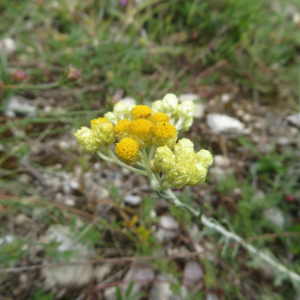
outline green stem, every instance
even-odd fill
[[[148,158],[148,164],[149,164],[153,155],[155,148],[155,147],[153,144],[150,149],[149,155]]]
[[[233,232],[228,231],[222,226],[208,218],[204,214],[200,215],[200,212],[187,205],[180,202],[169,188],[160,192],[157,192],[157,194],[169,201],[172,201],[177,207],[182,208],[188,209],[191,213],[197,217],[200,217],[201,223],[205,226],[219,233],[224,236],[225,240],[232,240],[238,243],[250,253],[253,257],[257,257],[270,265],[278,272],[285,275],[291,279],[291,281],[298,284],[298,281],[300,284],[300,275],[290,270],[283,265],[274,260],[273,258],[257,249],[250,244],[246,242],[239,236]]]
[[[27,85],[29,86],[23,85],[8,85],[4,86],[4,89],[7,90],[20,90],[24,89],[29,90],[34,90],[49,89],[59,87],[65,84],[65,81],[61,81],[59,80],[56,82],[47,84],[35,85]]]

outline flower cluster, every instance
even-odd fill
[[[162,190],[171,187],[180,188],[186,185],[192,186],[200,183],[204,181],[206,176],[208,167],[212,164],[213,160],[212,156],[208,150],[202,150],[195,154],[193,143],[187,139],[181,139],[176,144],[178,132],[188,130],[193,121],[194,109],[194,105],[192,101],[185,101],[178,105],[178,98],[173,94],[167,94],[162,100],[158,100],[153,103],[151,108],[145,105],[133,105],[129,108],[122,102],[117,103],[114,107],[112,112],[106,113],[104,118],[99,118],[91,121],[91,128],[83,127],[74,134],[83,150],[89,153],[97,153],[102,158],[108,161],[112,161],[134,172],[148,176],[151,182],[152,187],[156,190]],[[115,147],[116,157],[109,146],[115,143],[115,136],[118,141]],[[155,150],[155,158],[151,158]],[[130,167],[135,164],[138,168]]]
[[[165,179],[164,187],[169,187],[180,188],[187,185],[193,186],[202,183],[205,179],[208,167],[212,166],[213,160],[213,155],[208,151],[203,149],[196,153],[194,151],[194,144],[190,140],[183,138],[174,146],[174,154],[171,149],[166,146],[158,147],[155,154],[155,158],[151,161],[150,166],[151,170],[155,173],[162,172]]]

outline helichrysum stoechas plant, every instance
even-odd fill
[[[213,158],[210,152],[205,149],[195,153],[193,143],[187,139],[177,140],[178,132],[182,130],[188,130],[192,123],[194,112],[194,104],[190,101],[185,101],[179,104],[178,99],[174,94],[168,94],[161,100],[155,101],[151,107],[144,105],[139,105],[128,108],[124,103],[120,102],[115,105],[112,112],[106,113],[104,118],[99,118],[91,121],[91,129],[84,127],[76,132],[75,135],[82,149],[90,153],[96,153],[105,160],[112,161],[134,172],[148,176],[150,180],[152,188],[157,191],[163,191],[169,188],[180,188],[186,186],[192,186],[202,183],[205,179],[208,167],[212,164]],[[115,155],[110,146],[115,143],[115,136],[118,141],[115,146]],[[136,164],[136,168],[131,166]]]
[[[104,160],[113,162],[138,174],[148,176],[152,188],[162,197],[170,201],[178,207],[187,209],[196,216],[201,216],[200,220],[204,226],[221,234],[225,242],[224,250],[231,239],[237,242],[250,252],[254,256],[269,264],[285,278],[289,278],[298,285],[300,281],[300,276],[280,264],[264,253],[258,250],[234,233],[228,231],[215,220],[209,219],[199,211],[186,204],[179,201],[170,189],[201,184],[205,179],[208,169],[213,164],[213,155],[208,151],[203,149],[195,153],[193,142],[185,138],[178,140],[177,136],[179,131],[187,131],[193,123],[194,105],[192,101],[184,101],[178,105],[178,98],[173,94],[168,94],[161,100],[154,101],[151,108],[144,105],[134,105],[128,108],[124,103],[120,102],[115,105],[112,112],[106,113],[104,118],[99,118],[91,121],[91,128],[83,127],[76,132],[75,136],[81,148],[89,153],[96,153]],[[115,143],[115,155],[112,148]]]

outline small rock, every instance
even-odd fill
[[[9,244],[13,243],[14,239],[14,237],[9,235],[7,235],[5,236],[0,238],[0,246],[3,244]]]
[[[104,296],[105,300],[116,300],[116,288],[117,287],[114,286],[110,287],[104,290]]]
[[[191,93],[187,93],[189,94],[183,94],[178,97],[180,103],[186,100],[193,101],[198,100],[200,99],[199,95]]]
[[[75,200],[70,198],[66,198],[68,199],[65,199],[65,205],[70,206],[75,206]]]
[[[174,278],[168,278],[161,274],[157,276],[157,282],[154,283],[150,291],[150,295],[149,300],[176,300],[187,299],[188,295],[187,289],[183,286],[181,287],[180,294],[178,295],[174,295],[172,291],[171,292],[170,282],[175,281]]]
[[[6,116],[11,118],[16,117],[16,112],[25,114],[25,115],[29,116],[33,116],[35,111],[36,111],[36,107],[31,104],[24,98],[20,96],[15,96],[11,97],[7,104],[4,112]]]
[[[209,169],[209,173],[212,178],[213,179],[219,181],[225,178],[226,177],[226,173],[225,172],[222,168],[218,167],[210,167]]]
[[[243,121],[246,122],[250,122],[252,118],[253,117],[249,114],[245,114],[244,116],[243,114]]]
[[[285,221],[283,211],[278,208],[274,207],[270,207],[272,208],[265,209],[263,213],[265,218],[271,223],[278,228],[282,230],[284,229],[284,225]]]
[[[141,203],[142,197],[138,195],[126,195],[124,198],[124,202],[131,205],[139,205]]]
[[[120,102],[123,102],[128,108],[133,105],[136,105],[136,100],[134,98],[130,97],[126,97],[122,99],[121,98]]]
[[[215,133],[228,132],[237,133],[241,134],[244,128],[244,124],[238,120],[234,118],[230,117],[226,115],[216,114],[208,114],[207,117],[207,124],[211,130]]]
[[[224,104],[229,102],[231,99],[230,95],[228,94],[224,94],[221,96],[221,100]]]
[[[194,118],[195,118],[199,119],[203,117],[205,110],[205,104],[200,103],[196,103],[195,105],[195,109]]]
[[[214,166],[222,168],[226,168],[230,167],[230,159],[227,157],[220,155],[215,155],[214,158]]]
[[[206,300],[219,300],[219,297],[217,295],[213,294],[206,294]]]
[[[28,282],[28,274],[26,273],[22,273],[21,275],[20,273],[19,280],[22,285],[26,285]]]
[[[175,235],[173,231],[175,231],[179,228],[179,224],[173,217],[169,216],[162,216],[160,220],[159,224],[161,227],[157,230],[156,235],[157,240],[160,242],[161,242],[165,239],[170,239],[175,238],[176,235]]]
[[[124,279],[125,282],[129,282],[126,284],[122,285],[123,294],[124,293],[128,287],[130,281],[135,281],[131,294],[131,296],[141,291],[142,288],[151,285],[152,281],[154,280],[155,276],[154,270],[150,267],[145,266],[144,268],[142,267],[134,267],[133,265],[127,273]]]
[[[112,265],[110,264],[103,264],[105,265],[100,265],[95,267],[94,274],[94,278],[95,276],[96,280],[101,281],[109,274],[112,268]]]
[[[290,123],[295,126],[300,127],[300,113],[286,117],[286,120]]]
[[[27,220],[28,222],[28,217],[26,215],[22,214],[18,214],[15,218],[15,222],[17,225],[21,225],[25,223]]]
[[[190,261],[192,262],[189,262],[185,265],[183,275],[183,285],[187,286],[188,287],[192,287],[198,284],[199,282],[202,278],[204,274],[204,272],[202,268],[198,262]]]
[[[79,182],[74,180],[71,180],[70,182],[70,186],[72,190],[76,191],[79,190],[80,186]]]
[[[249,128],[245,128],[243,131],[243,134],[246,135],[250,135],[252,132],[253,131],[251,127],[247,127]]]
[[[277,139],[276,143],[281,146],[288,146],[291,142],[291,140],[289,138],[285,137],[281,137],[277,138]]]
[[[91,281],[94,277],[94,269],[92,264],[85,264],[83,265],[76,265],[58,266],[46,268],[42,270],[43,275],[45,278],[45,284],[46,288],[51,288],[57,285],[75,285],[75,284],[80,286],[86,284]],[[70,227],[61,225],[51,225],[45,235],[41,239],[42,242],[49,242],[55,240],[58,244],[57,250],[61,252],[70,251],[76,252],[71,256],[71,261],[76,261],[85,259],[96,254],[93,250],[89,250],[87,245],[78,242],[71,238],[73,233],[70,231]]]
[[[32,217],[33,221],[39,221],[46,220],[44,219],[47,214],[47,209],[45,208],[37,207],[39,208],[34,208],[32,211]]]
[[[12,54],[16,49],[15,41],[11,38],[5,38],[0,40],[0,52],[2,52],[6,54],[7,55]]]

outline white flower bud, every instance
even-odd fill
[[[179,117],[188,118],[192,118],[194,116],[195,110],[195,106],[193,102],[188,100],[186,100],[181,103],[178,108],[178,113]]]
[[[161,112],[165,112],[163,110],[163,105],[161,100],[158,100],[154,102],[153,101],[152,108],[153,113]]]
[[[174,115],[177,113],[178,105],[178,99],[176,95],[172,94],[166,94],[163,99],[162,101],[163,111],[164,112],[170,116]]]
[[[118,123],[118,118],[114,113],[110,112],[106,113],[104,116],[107,120],[115,125]]]
[[[113,109],[114,114],[121,120],[124,118],[126,117],[124,116],[129,116],[130,114],[130,112],[127,106],[123,102],[119,102],[117,103],[116,103]]]

